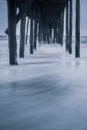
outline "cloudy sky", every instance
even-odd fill
[[[6,1],[4,0],[0,0],[0,34],[4,34],[4,32],[7,26],[7,7],[6,9],[7,5],[6,7]],[[80,0],[81,2],[81,35],[86,35],[87,37],[87,0]],[[75,29],[74,31],[75,27],[74,24],[75,26],[75,0],[73,0],[73,35],[75,31]]]

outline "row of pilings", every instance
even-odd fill
[[[41,7],[40,3],[36,0],[34,0],[32,4],[31,3],[31,8],[27,6],[24,6],[23,5],[23,9],[18,6],[16,0],[7,0],[8,16],[8,28],[6,31],[7,35],[8,33],[9,57],[9,64],[12,65],[18,65],[17,56],[17,48],[16,29],[16,25],[21,19],[20,26],[20,49],[19,54],[20,58],[24,58],[25,49],[25,45],[28,44],[28,34],[30,30],[29,46],[30,44],[30,54],[32,54],[35,52],[33,51],[37,49],[37,38],[39,43],[41,43],[41,42],[50,44],[50,42],[57,43],[58,43],[61,45],[63,45],[64,24],[64,12],[66,9],[66,51],[70,53],[68,54],[72,54],[72,30],[73,18],[72,20],[73,5],[72,0],[66,0],[66,3],[62,6],[61,7],[59,12],[55,16],[55,20],[54,20],[50,22],[49,23],[50,19],[47,19],[46,15],[49,16],[49,14],[47,15],[43,10]],[[80,0],[76,0],[76,17],[75,36],[75,57],[80,57]],[[17,14],[17,8],[19,8],[19,12]],[[27,5],[29,4],[29,1],[27,1]],[[26,23],[26,19],[27,17],[27,21]]]

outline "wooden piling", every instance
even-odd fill
[[[63,36],[64,24],[64,11],[62,9],[61,12],[59,16],[58,23],[58,43],[61,45],[63,45]]]
[[[70,5],[69,16],[70,20],[69,21],[69,54],[72,54],[72,0],[70,0],[70,2],[69,7]]]
[[[33,54],[33,18],[31,16],[30,25],[30,54]]]
[[[55,43],[55,26],[53,29],[53,43]]]
[[[26,29],[27,27],[26,32],[26,41],[25,42],[27,46],[28,37],[28,33],[29,27],[29,16],[27,21],[27,25]]]
[[[76,58],[80,57],[80,0],[76,0],[76,33],[75,46],[75,56]]]
[[[58,43],[58,27],[56,25],[56,43]]]
[[[24,58],[24,54],[25,46],[25,30],[26,20],[26,16],[24,12],[23,15],[21,18],[20,31],[20,49],[19,54],[20,58]]]
[[[59,15],[58,24],[58,44],[60,44],[60,28],[61,20],[60,22],[60,17]]]
[[[34,48],[36,51],[37,43],[37,21],[35,19],[34,24]]]
[[[38,38],[39,43],[41,43],[42,38],[41,35],[41,22],[39,20],[39,27]]]
[[[47,43],[49,44],[50,43],[49,38],[49,33],[47,33]]]
[[[63,44],[63,39],[64,27],[64,9],[62,9],[61,14],[61,29],[60,32],[61,30],[60,36],[61,34],[60,39],[61,37],[60,41],[62,46]]]
[[[37,21],[38,13],[38,1],[36,0],[34,2],[33,10],[34,16],[34,47],[35,51],[37,47],[37,33],[38,25]]]
[[[49,27],[49,36],[52,40],[52,29],[53,28]]]
[[[69,34],[68,29],[68,23],[69,25],[68,20],[68,0],[67,0],[66,7],[66,50],[67,52],[69,48],[68,41],[68,32]]]
[[[55,43],[57,43],[57,26],[55,24],[54,33]]]
[[[16,34],[16,10],[17,12],[16,7],[16,1],[14,0],[7,0],[8,12],[8,30],[9,36],[8,34],[9,44],[9,64],[12,65],[18,65],[17,60],[17,49]]]
[[[46,42],[46,28],[44,26],[43,35],[43,40],[45,44]]]

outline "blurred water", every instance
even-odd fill
[[[87,37],[81,37],[81,58],[79,59],[75,59],[74,56],[74,49],[75,45],[73,41],[73,53],[72,55],[68,55],[65,51],[64,47],[66,46],[62,47],[58,45],[43,45],[38,48],[37,53],[36,51],[34,55],[29,55],[29,46],[30,45],[26,46],[26,52],[25,59],[19,59],[19,66],[13,67],[8,65],[8,53],[7,40],[3,38],[0,38],[0,52],[0,108],[0,130],[87,130],[87,74]],[[19,49],[19,43],[18,45],[18,51]]]

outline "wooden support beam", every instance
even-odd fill
[[[54,31],[54,35],[55,43],[57,43],[57,26],[55,24]]]
[[[75,47],[75,56],[76,58],[80,57],[80,0],[76,0],[76,34]]]
[[[46,28],[44,26],[43,35],[43,42],[46,43]]]
[[[38,13],[38,2],[39,1],[35,0],[33,8],[34,18],[34,48],[36,51],[37,45],[37,33],[38,25],[37,21]]]
[[[52,29],[53,28],[49,27],[49,42],[52,42]]]
[[[20,58],[24,58],[24,54],[25,46],[25,33],[26,19],[26,14],[24,13],[21,18],[20,31],[20,49],[19,54]]]
[[[47,43],[49,44],[50,43],[49,38],[49,32],[47,32]]]
[[[58,29],[56,25],[56,40],[55,38],[56,42],[57,44],[58,42]]]
[[[53,43],[55,43],[55,28],[53,28]]]
[[[30,25],[30,54],[33,54],[33,18],[31,16]]]
[[[61,13],[59,17],[58,24],[58,43],[61,45],[63,45],[63,36],[64,24],[64,10],[61,10]]]
[[[8,16],[8,26],[9,30],[8,28],[9,36],[8,34],[9,44],[9,64],[12,65],[18,65],[17,60],[17,49],[16,34],[16,10],[17,12],[16,7],[16,1],[14,0],[8,0],[7,2]]]
[[[37,21],[35,19],[34,24],[34,48],[36,51],[37,45]]]
[[[26,41],[25,42],[27,46],[28,37],[28,33],[29,27],[29,16],[27,21],[27,25],[26,29],[27,27],[26,32]]]
[[[68,41],[68,32],[69,34],[68,26],[69,22],[68,24],[68,0],[67,0],[66,11],[66,50],[67,52],[69,48]]]
[[[16,25],[18,23],[22,16],[23,12],[22,10],[19,10],[19,12],[16,16]],[[5,31],[5,32],[8,36],[8,27]]]
[[[58,39],[58,43],[60,44],[60,18],[59,16],[58,23],[58,37],[57,35]]]
[[[69,21],[69,54],[72,54],[72,0],[70,0],[70,2],[69,7],[70,5],[69,16],[70,20]]]
[[[60,37],[60,42],[62,46],[63,44],[63,39],[64,27],[64,8],[61,12],[61,28],[60,32],[61,30]]]
[[[54,41],[55,43],[56,33],[56,27],[54,27]]]
[[[39,20],[39,27],[38,38],[40,44],[42,38],[41,37],[41,22]]]
[[[24,2],[20,4],[21,6],[19,12],[16,16],[16,25],[18,23],[22,16],[25,11],[26,15],[27,13],[31,7],[32,6],[32,2],[28,1],[30,0],[26,0],[22,1],[24,0],[19,0],[19,2]],[[8,27],[5,31],[6,34],[8,34]],[[18,2],[16,0],[14,1]],[[29,2],[29,3],[28,4],[28,2]],[[16,5],[17,7],[17,4]]]
[[[53,28],[49,27],[49,35],[52,40],[52,29]]]
[[[43,21],[42,17],[40,17],[39,26],[39,42],[40,44],[43,40],[43,29],[44,31],[43,26]]]

